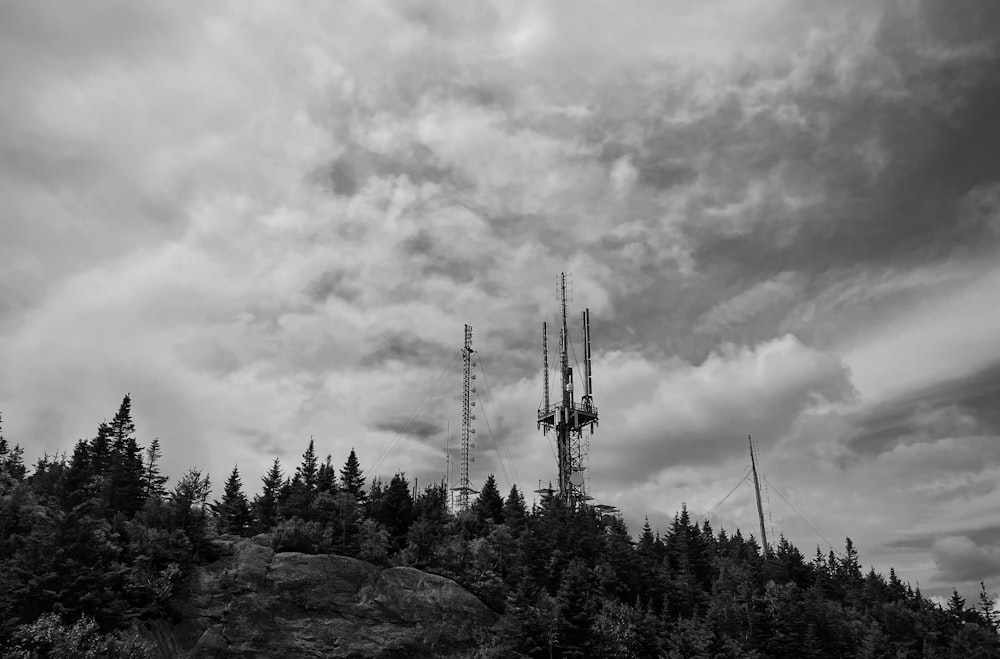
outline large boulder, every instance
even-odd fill
[[[167,652],[163,638],[169,637],[169,656],[208,657],[413,657],[447,655],[471,647],[499,617],[476,597],[450,579],[406,567],[381,568],[353,558],[331,555],[310,555],[292,552],[278,553],[254,541],[229,536],[215,541],[222,558],[196,570],[189,583],[190,592],[181,607],[182,621],[167,634],[160,628],[152,639]]]

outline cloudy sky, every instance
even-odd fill
[[[160,437],[170,475],[203,466],[219,484],[236,462],[251,492],[274,456],[293,468],[311,436],[340,465],[353,445],[368,472],[441,479],[447,438],[459,432],[462,324],[472,323],[481,360],[474,485],[494,471],[505,491],[515,478],[528,491],[556,476],[551,442],[534,427],[541,391],[540,325],[555,318],[557,273],[572,273],[572,324],[585,306],[592,312],[595,394],[602,421],[591,442],[590,490],[599,501],[619,506],[635,531],[645,515],[661,529],[682,504],[728,529],[755,530],[752,491],[745,485],[716,506],[746,473],[748,433],[760,444],[771,530],[784,533],[807,553],[852,536],[866,565],[897,572],[930,595],[1000,583],[1000,234],[1000,5],[990,0],[852,0],[835,3],[777,0],[648,1],[262,3],[0,2],[0,409],[5,437],[26,447],[29,457],[68,450],[131,394],[141,442]]]

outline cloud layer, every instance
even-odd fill
[[[407,3],[177,5],[172,3],[10,4],[0,7],[0,337],[0,403],[7,437],[37,455],[70,449],[131,391],[143,441],[160,436],[172,475],[195,463],[220,476],[238,462],[248,484],[278,455],[291,468],[311,436],[340,463],[353,445],[368,469],[440,479],[446,444],[456,453],[462,325],[472,323],[481,360],[476,480],[492,472],[527,489],[556,477],[550,444],[534,427],[541,392],[540,323],[554,318],[556,274],[572,272],[571,310],[592,309],[599,429],[591,441],[590,488],[597,498],[619,506],[633,526],[646,515],[662,524],[683,502],[722,525],[753,527],[752,498],[744,487],[713,508],[744,474],[747,433],[758,441],[768,478],[772,525],[805,547],[850,535],[872,561],[941,594],[997,574],[989,543],[1000,463],[995,379],[1000,356],[997,253],[1000,242],[1000,89],[993,80],[1000,58],[1000,9],[986,0],[813,3],[718,0],[700,5],[671,0],[619,8],[601,2]]]

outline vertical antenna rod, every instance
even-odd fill
[[[566,274],[560,273],[560,303],[561,317],[560,362],[562,393],[561,419],[557,429],[557,449],[559,465],[559,491],[563,497],[569,496],[570,488],[571,465],[570,440],[570,418],[573,406],[573,392],[572,375],[569,364],[569,337],[567,323]]]
[[[550,406],[550,395],[549,372],[547,341],[547,323],[543,321],[542,328],[542,341],[543,363],[543,399],[542,412],[547,413]]]
[[[752,469],[757,508],[759,519],[762,547],[762,550],[765,557],[770,553],[767,541],[764,520],[756,462],[754,444],[749,434],[748,441],[750,445],[750,453],[752,464]]]
[[[592,404],[592,393],[593,395],[592,382],[591,349],[590,320],[589,308],[584,310],[582,315],[584,334],[584,368],[585,384],[584,395],[582,401],[586,407]]]

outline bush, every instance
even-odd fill
[[[153,656],[153,647],[137,636],[126,636],[123,632],[102,634],[93,618],[85,616],[71,625],[65,625],[57,614],[49,613],[41,616],[35,622],[20,626],[14,631],[12,644],[3,655],[4,659],[31,659],[43,657],[50,659],[95,659],[113,657],[120,659],[147,659]]]
[[[298,552],[310,554],[326,553],[328,549],[323,526],[316,522],[306,522],[299,518],[294,518],[282,522],[274,528],[272,540],[272,546],[275,551]]]

